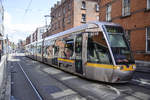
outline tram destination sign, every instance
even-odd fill
[[[107,31],[107,32],[112,33],[123,33],[123,28],[118,26],[111,26],[107,25],[105,26]]]

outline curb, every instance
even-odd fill
[[[5,96],[4,99],[7,100],[11,100],[11,69],[9,65],[8,58],[10,58],[10,54],[8,57],[7,55],[7,80],[5,90],[6,88],[5,92]]]
[[[8,65],[8,56],[7,54],[4,62],[4,73],[3,78],[4,76],[3,81],[3,85],[2,83],[1,88],[2,90],[0,92],[1,92],[0,95],[0,100],[10,100],[11,92],[11,76],[10,69]]]
[[[6,83],[7,77],[7,55],[6,55],[2,56],[2,58],[0,64],[0,100],[4,100],[5,90]]]

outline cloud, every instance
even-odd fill
[[[8,39],[9,37],[10,41],[17,43],[19,39],[25,40],[25,38],[35,31],[36,27],[40,26],[36,24],[19,24],[21,23],[17,24],[13,24],[12,21],[12,17],[11,16],[8,12],[4,12],[4,21],[5,33],[5,37],[7,33],[8,35]]]

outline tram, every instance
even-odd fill
[[[105,82],[114,83],[124,83],[130,81],[136,68],[135,62],[132,53],[128,44],[128,42],[125,37],[125,33],[123,29],[119,24],[104,22],[89,22],[89,23],[70,29],[66,31],[55,34],[39,41],[26,45],[26,56],[39,61],[53,66],[69,72],[89,79]]]

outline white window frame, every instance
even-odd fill
[[[86,9],[86,2],[84,1],[82,1],[81,9]]]
[[[148,38],[148,28],[149,28],[150,31],[150,27],[148,27],[147,26],[146,31],[146,52],[149,53],[150,53],[150,49],[148,52],[148,41],[150,41],[150,35]],[[150,45],[150,44],[149,43],[149,45]]]
[[[100,8],[98,4],[96,4],[95,7],[96,12],[99,12],[100,10]]]
[[[82,14],[82,17],[81,22],[86,22],[86,14]]]
[[[111,21],[111,12],[112,8],[110,4],[108,6],[107,4],[106,11],[106,21]]]
[[[150,7],[150,0],[147,0],[147,8],[149,11]]]
[[[127,4],[125,4],[125,1],[127,0],[122,0],[122,16],[127,16],[131,14],[130,12],[130,0],[128,0],[129,3]]]

